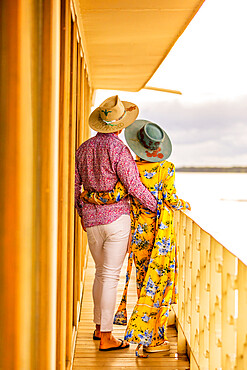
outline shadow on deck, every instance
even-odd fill
[[[135,357],[135,351],[136,345],[131,345],[129,349],[104,353],[98,351],[99,341],[94,341],[92,337],[94,329],[93,317],[92,287],[94,275],[94,263],[90,254],[88,260],[85,278],[85,286],[82,305],[74,358],[73,369],[98,369],[102,367],[109,369],[147,368],[148,370],[162,368],[171,370],[180,369],[189,369],[190,365],[187,356],[177,354],[177,332],[174,326],[169,326],[167,330],[167,335],[171,345],[171,349],[169,355],[162,353],[149,354],[149,358],[140,359]],[[128,298],[128,304],[127,308],[129,317],[137,300],[135,284],[134,278],[132,277],[129,285]],[[120,301],[125,281],[125,276],[127,257],[125,263],[122,269],[121,277],[118,288],[118,294],[117,305]],[[123,338],[125,330],[124,326],[114,325],[114,333],[118,338]]]

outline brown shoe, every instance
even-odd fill
[[[142,349],[146,352],[152,353],[159,352],[165,352],[170,350],[170,343],[167,341],[166,341],[160,345],[152,347],[145,347]]]

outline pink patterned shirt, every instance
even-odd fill
[[[94,191],[108,191],[112,190],[119,179],[131,195],[135,197],[147,208],[156,213],[157,205],[156,199],[142,183],[139,177],[139,173],[135,162],[127,146],[113,133],[107,134],[97,133],[97,135],[86,141],[76,150],[75,177],[75,203],[79,216],[82,217],[85,227],[89,227],[111,223],[120,217],[121,215],[130,213],[129,201],[127,197],[116,203],[107,205],[98,205],[83,203],[80,197],[82,184],[85,190]]]

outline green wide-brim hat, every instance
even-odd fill
[[[135,120],[131,125],[126,128],[124,133],[126,141],[129,146],[134,153],[142,159],[151,162],[159,162],[167,159],[171,155],[172,149],[172,145],[168,135],[160,126],[155,123],[145,120]]]

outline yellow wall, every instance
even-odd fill
[[[0,246],[0,369],[63,369],[71,364],[83,284],[83,270],[86,252],[86,240],[74,210],[74,161],[75,151],[79,144],[90,136],[87,123],[92,93],[81,47],[76,18],[69,1],[49,0],[30,2],[23,0],[2,0],[0,4],[0,112],[1,120],[0,133],[1,137],[0,186]]]

